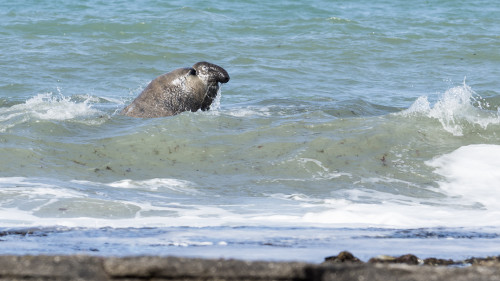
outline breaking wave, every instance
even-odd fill
[[[488,103],[469,86],[464,81],[463,85],[454,87],[443,93],[433,105],[429,101],[428,96],[421,96],[407,109],[397,114],[405,116],[424,116],[438,120],[441,124],[444,130],[456,136],[463,136],[465,131],[468,126],[478,126],[483,129],[487,129],[489,125],[496,125],[500,124],[500,118],[498,110],[492,112]]]

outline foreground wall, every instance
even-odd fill
[[[469,280],[500,280],[500,267],[497,263],[489,266],[471,266],[460,268],[455,267],[406,265],[398,264],[326,264],[318,265],[302,263],[278,262],[249,262],[237,260],[217,260],[165,257],[142,257],[108,258],[88,256],[0,256],[0,280],[148,280],[152,279],[157,280],[333,280],[382,280],[386,281],[397,280],[448,280],[452,281]]]

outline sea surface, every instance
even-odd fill
[[[398,1],[380,0],[368,1],[150,1],[1,1],[0,15],[0,254],[85,254],[107,256],[150,255],[318,262],[345,249],[364,260],[380,254],[400,255],[412,252],[420,257],[462,258],[500,254],[500,7],[496,1]],[[142,120],[118,114],[156,77],[179,67],[188,67],[201,60],[225,67],[232,79],[224,85],[210,111],[187,112],[171,117]]]

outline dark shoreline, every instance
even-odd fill
[[[29,256],[0,256],[0,280],[325,280],[382,280],[386,281],[397,280],[442,280],[446,281],[475,280],[500,280],[500,263],[498,257],[481,259],[473,259],[479,262],[464,266],[422,265],[408,264],[413,262],[413,255],[406,255],[401,257],[412,256],[403,263],[394,263],[397,258],[387,257],[381,260],[371,259],[368,263],[352,259],[348,252],[343,252],[336,256],[328,258],[321,264],[316,264],[297,262],[276,262],[235,260],[145,256],[131,257],[103,257],[83,255],[65,255],[49,256],[43,255]]]

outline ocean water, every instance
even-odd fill
[[[143,254],[320,262],[326,257],[348,249],[363,260],[381,254],[401,254],[458,259],[500,254],[500,44],[499,6],[492,0],[470,1],[275,1],[269,4],[256,1],[101,1],[93,0],[80,3],[63,1],[3,1],[0,8],[0,254],[82,254],[119,256]],[[222,87],[215,104],[206,112],[185,112],[177,116],[153,119],[137,119],[118,114],[157,76],[180,67],[188,67],[199,61],[208,61],[225,67],[232,79]]]

